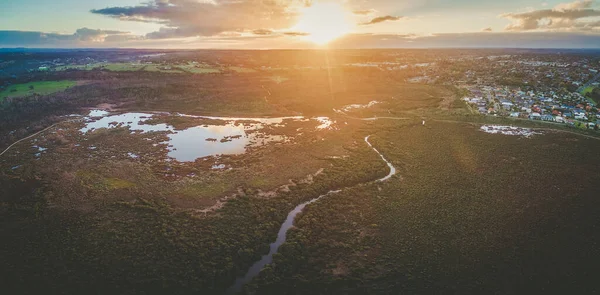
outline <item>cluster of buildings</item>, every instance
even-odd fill
[[[470,95],[464,99],[473,111],[485,115],[501,116],[534,120],[539,120],[567,124],[583,128],[596,129],[600,126],[600,112],[593,101],[576,92],[570,93],[558,93],[554,91],[541,92],[529,91],[524,91],[519,88],[513,88],[506,86],[470,86],[465,88],[469,91]]]

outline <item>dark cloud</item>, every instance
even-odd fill
[[[304,0],[215,0],[209,1],[187,0],[154,0],[142,5],[123,7],[110,7],[102,9],[95,9],[90,12],[127,21],[152,22],[165,25],[160,30],[146,35],[151,39],[205,36],[214,36],[224,32],[237,31],[249,31],[260,30],[264,28],[283,29],[288,28],[295,23],[298,8],[311,4]]]
[[[387,15],[389,16],[383,16],[374,18],[370,21],[365,23],[360,24],[362,25],[370,25],[384,22],[389,21],[397,21],[401,19],[402,17]]]
[[[78,40],[86,42],[90,41],[93,42],[104,42],[107,37],[120,35],[125,36],[129,35],[131,33],[126,32],[111,30],[103,30],[84,28],[76,30],[74,35]]]
[[[491,27],[487,27],[487,28],[482,29],[482,32],[492,32],[493,31]]]
[[[547,30],[571,30],[591,25],[593,23],[587,23],[578,20],[593,17],[600,17],[600,10],[592,9],[593,0],[582,0],[573,2],[560,4],[552,9],[535,10],[521,13],[505,13],[500,16],[506,18],[513,20],[513,23],[507,26],[505,30],[512,31]]]
[[[72,42],[75,38],[71,35],[66,35],[50,33],[35,32],[23,31],[0,31],[0,47],[29,46],[36,46],[48,44],[59,44],[63,43]]]
[[[140,40],[141,36],[136,36],[126,32],[110,30],[101,30],[85,28],[77,29],[74,34],[63,34],[25,31],[0,31],[0,46],[21,46],[30,47],[42,46],[75,47],[85,44],[95,44],[109,42],[120,42],[132,40]]]

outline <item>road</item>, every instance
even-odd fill
[[[577,92],[581,93],[582,92],[593,83],[600,79],[600,72],[598,72],[592,79],[578,89]]]

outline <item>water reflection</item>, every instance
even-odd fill
[[[190,162],[208,156],[243,154],[249,147],[260,146],[272,142],[285,142],[289,140],[286,136],[278,135],[271,135],[260,131],[267,125],[278,127],[285,126],[286,120],[305,120],[301,117],[257,118],[237,118],[196,116],[177,114],[179,116],[192,118],[222,120],[228,123],[216,125],[204,124],[182,130],[177,130],[171,125],[165,123],[155,124],[147,124],[146,122],[154,117],[154,114],[146,113],[126,113],[113,115],[100,111],[91,111],[86,120],[85,126],[79,130],[84,133],[104,128],[128,128],[133,132],[166,132],[169,139],[162,143],[168,145],[168,156],[180,162]],[[322,125],[318,128],[329,129],[333,123],[327,117],[316,118]]]
[[[246,151],[246,146],[250,145],[250,140],[244,129],[242,124],[236,126],[232,124],[222,126],[210,126],[206,127],[202,126],[194,127],[173,133],[168,135],[169,139],[168,143],[173,146],[168,155],[180,162],[194,161],[199,158],[216,155],[230,155],[241,154]],[[214,141],[210,141],[207,139],[223,139],[227,136],[241,136],[240,138],[234,139],[227,139],[231,141],[220,140]]]

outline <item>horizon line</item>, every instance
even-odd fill
[[[153,50],[176,51],[256,51],[316,51],[339,50],[419,50],[430,49],[453,50],[461,49],[478,50],[488,50],[492,49],[511,50],[600,50],[600,47],[499,47],[491,46],[487,47],[483,46],[468,46],[464,47],[444,46],[420,47],[377,47],[355,48],[249,48],[245,49],[237,48],[160,48],[138,47],[25,47],[19,46],[21,47],[0,47],[0,51],[5,50],[100,50]]]

